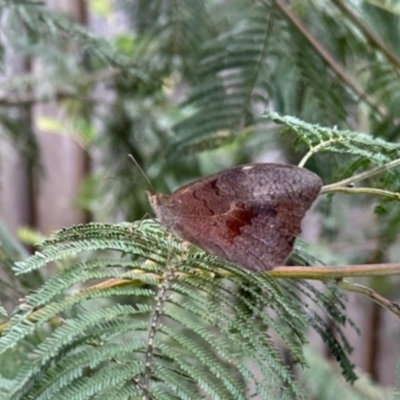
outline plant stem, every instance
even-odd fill
[[[307,152],[298,165],[300,167],[304,167],[304,166],[308,160],[312,155],[317,153],[324,148],[332,144],[336,143],[343,142],[343,138],[336,138],[325,141],[324,141],[313,147],[310,147],[310,150]]]
[[[322,191],[321,189],[321,194],[328,193],[335,191],[338,189],[342,188],[354,183],[371,177],[391,169],[400,165],[400,159],[396,159],[382,166],[379,166],[366,171],[360,173],[335,183],[323,186]]]
[[[290,279],[311,279],[323,281],[326,280],[336,280],[337,285],[342,289],[346,291],[363,295],[369,298],[387,310],[400,320],[400,304],[389,300],[377,293],[372,289],[359,284],[342,279],[345,277],[369,276],[390,275],[395,275],[400,274],[400,264],[392,263],[394,264],[380,264],[352,265],[332,267],[277,267],[267,273],[274,278]]]
[[[339,279],[347,277],[383,276],[384,275],[400,275],[400,263],[386,263],[382,264],[367,264],[355,265],[333,266],[283,266],[275,267],[267,273],[274,278],[293,279],[308,279],[326,281],[324,280]]]
[[[323,187],[323,194],[335,193],[339,192],[349,194],[366,194],[377,195],[397,200],[400,200],[400,193],[396,192],[392,192],[380,189],[364,187],[346,187],[330,188]]]
[[[342,289],[351,292],[361,294],[369,298],[393,314],[396,318],[400,320],[400,306],[398,303],[391,301],[380,295],[370,288],[366,287],[362,285],[350,282],[346,280],[338,280],[337,285]]]

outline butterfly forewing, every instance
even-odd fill
[[[156,195],[149,197],[161,223],[175,234],[207,251],[255,271],[267,270],[283,263],[291,252],[295,239],[301,230],[301,222],[306,212],[319,194],[322,184],[321,179],[312,172],[295,166],[283,164],[250,164],[229,169],[191,183],[179,189],[170,196]]]

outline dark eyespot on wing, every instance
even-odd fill
[[[229,239],[232,239],[241,234],[241,229],[247,225],[251,225],[252,219],[256,217],[256,213],[250,209],[240,208],[235,207],[227,213],[226,217],[225,222],[227,228],[227,232],[229,235]]]

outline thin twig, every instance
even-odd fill
[[[379,114],[383,117],[387,116],[388,112],[386,108],[380,104],[377,100],[366,92],[360,84],[356,81],[354,77],[350,76],[343,67],[339,64],[319,41],[309,32],[305,26],[291,11],[285,4],[279,0],[275,0],[275,3],[284,15],[303,36],[321,57],[338,77],[339,77],[362,99],[372,108],[378,111]]]
[[[323,186],[321,190],[321,194],[334,192],[333,191],[336,189],[342,188],[354,183],[371,177],[381,173],[389,170],[400,165],[400,159],[396,159],[382,166],[379,166],[366,171],[360,173],[335,183]]]
[[[380,264],[365,264],[353,265],[331,266],[279,266],[274,268],[267,273],[274,278],[295,279],[308,279],[325,281],[335,279],[341,279],[347,277],[383,276],[396,275],[400,275],[400,263],[384,263]]]
[[[331,0],[351,21],[354,25],[358,27],[372,45],[385,55],[390,62],[398,69],[400,69],[400,60],[385,44],[356,14],[341,0]]]
[[[311,156],[317,153],[323,149],[324,148],[332,144],[337,143],[343,142],[345,140],[342,138],[336,138],[325,141],[324,141],[315,146],[311,147],[309,151],[307,152],[298,165],[299,167],[303,167]]]
[[[400,200],[400,193],[380,189],[365,187],[337,187],[339,188],[324,189],[323,194],[335,193],[339,192],[347,194],[361,194],[376,195],[397,200]]]
[[[366,296],[393,314],[396,318],[400,320],[400,305],[397,303],[389,300],[377,293],[375,291],[368,287],[345,280],[338,280],[337,284],[340,288],[349,292],[357,293]]]

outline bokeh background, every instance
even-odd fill
[[[10,1],[0,0],[0,231],[3,257],[0,302],[11,312],[18,304],[18,300],[46,279],[42,273],[27,282],[10,273],[11,262],[32,252],[34,243],[59,228],[89,221],[134,221],[151,212],[145,191],[150,189],[140,170],[127,156],[131,153],[157,191],[168,193],[191,180],[236,164],[253,161],[298,163],[305,151],[290,135],[281,136],[277,125],[260,117],[264,111],[274,111],[326,126],[365,132],[398,143],[400,103],[400,7],[396,1],[331,1],[161,0],[86,0]],[[393,204],[383,204],[372,198],[336,195],[322,197],[304,221],[303,238],[314,245],[315,254],[329,265],[393,262],[399,260],[398,240],[400,212]],[[354,347],[353,360],[360,369],[382,386],[393,387],[400,348],[400,324],[378,306],[357,296],[349,295],[348,312],[359,328],[359,335],[349,326],[349,339]],[[306,166],[319,174],[327,184],[370,165],[348,157],[317,155]],[[367,278],[358,280],[394,300],[399,300],[398,278]],[[322,343],[310,335],[310,340],[320,355],[326,354]]]

